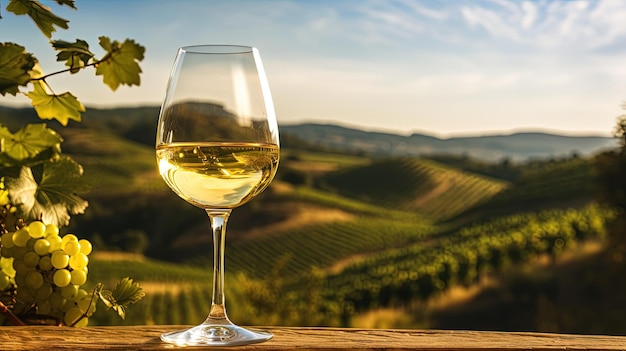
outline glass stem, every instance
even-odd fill
[[[225,242],[226,226],[231,210],[229,209],[221,210],[207,209],[206,211],[210,219],[213,235],[214,258],[213,273],[212,298],[212,303],[210,312],[207,321],[212,320],[227,320],[225,305],[224,286],[224,260]]]

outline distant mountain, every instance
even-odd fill
[[[361,152],[384,156],[404,156],[449,154],[462,155],[478,159],[490,161],[498,161],[506,158],[512,160],[543,159],[553,157],[569,156],[573,154],[584,155],[594,154],[603,150],[616,147],[617,143],[614,138],[597,136],[569,136],[536,132],[516,133],[508,135],[497,135],[466,137],[459,137],[444,139],[422,134],[414,134],[407,136],[389,133],[371,132],[334,125],[324,124],[300,124],[296,125],[281,125],[281,133],[295,136],[309,144],[355,152]]]
[[[459,137],[444,139],[422,134],[413,134],[409,136],[382,132],[373,132],[327,124],[310,124],[280,125],[281,140],[284,147],[295,147],[306,144],[307,147],[331,149],[382,156],[409,156],[450,154],[455,155],[465,155],[469,157],[488,161],[540,159],[567,156],[574,154],[585,155],[593,154],[605,149],[617,147],[615,138],[595,136],[568,136],[545,133],[517,133],[509,135],[498,135],[467,137]],[[54,121],[47,123],[62,134],[65,128],[94,129],[100,131],[108,131],[124,138],[150,146],[154,145],[159,106],[103,109],[88,108],[81,123],[70,121],[69,127],[62,127]],[[32,108],[13,108],[0,106],[0,124],[6,125],[13,131],[27,123],[41,123]]]

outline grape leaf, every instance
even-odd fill
[[[44,123],[39,124],[28,124],[14,134],[10,132],[8,128],[0,125],[0,138],[2,147],[0,154],[5,155],[16,161],[20,161],[31,158],[34,158],[42,152],[47,149],[58,146],[63,140],[61,136],[53,130],[46,127]]]
[[[117,283],[113,291],[99,289],[98,292],[100,298],[107,307],[107,308],[111,308],[117,312],[119,316],[123,319],[125,318],[125,310],[128,305],[139,301],[146,295],[138,283],[135,283],[131,278],[126,277]]]
[[[127,39],[122,43],[115,41],[112,42],[108,37],[102,36],[99,39],[100,46],[108,52],[101,60],[96,69],[96,75],[103,75],[103,82],[107,85],[114,91],[121,85],[140,85],[140,73],[142,72],[138,62],[144,59],[145,48],[131,39]]]
[[[65,65],[70,67],[70,73],[77,73],[81,67],[84,67],[94,55],[89,49],[89,45],[85,40],[77,39],[75,43],[60,40],[51,41],[52,47],[59,52],[57,55],[57,61],[66,61]]]
[[[37,62],[36,58],[31,54],[26,52],[24,47],[13,43],[5,42],[7,43],[0,43],[0,94],[4,96],[7,93],[15,95],[19,92],[19,86],[26,86],[31,78],[30,72]]]
[[[6,10],[17,15],[23,15],[28,14],[41,31],[47,38],[51,38],[52,32],[56,31],[55,26],[65,29],[69,28],[68,23],[69,21],[57,16],[46,6],[45,6],[36,0],[10,0],[9,4],[7,5]]]
[[[29,220],[41,219],[45,222],[59,226],[64,226],[69,223],[70,215],[81,214],[88,205],[87,201],[81,198],[78,194],[87,191],[89,187],[87,182],[82,179],[83,168],[68,156],[62,156],[59,160],[44,164],[40,181],[36,180],[30,167],[22,167],[19,178],[5,177],[5,183],[12,203],[18,205],[24,219]]]
[[[74,3],[76,1],[74,0],[54,0],[60,5],[66,5],[70,7],[75,10],[77,9]]]
[[[85,108],[83,104],[79,102],[75,96],[68,92],[66,92],[60,95],[48,94],[45,89],[43,81],[34,82],[34,90],[26,94],[30,99],[38,115],[41,119],[55,119],[64,126],[66,126],[70,119],[80,122],[81,120],[81,112],[85,112]]]

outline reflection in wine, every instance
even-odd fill
[[[185,200],[201,208],[234,208],[248,201],[267,187],[271,181],[277,169],[279,157],[279,151],[276,145],[269,144],[247,143],[174,143],[157,146],[157,158],[160,172],[169,187]]]

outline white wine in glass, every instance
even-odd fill
[[[181,346],[226,346],[243,345],[268,340],[273,336],[267,331],[247,329],[236,325],[230,321],[226,313],[224,291],[224,247],[227,221],[232,210],[254,198],[270,184],[276,172],[279,161],[279,134],[271,94],[258,51],[254,47],[227,45],[203,45],[180,48],[176,57],[159,117],[156,141],[156,156],[160,174],[169,187],[180,197],[194,206],[204,209],[208,214],[212,228],[214,252],[212,303],[208,316],[202,324],[188,329],[162,334],[161,340]]]

